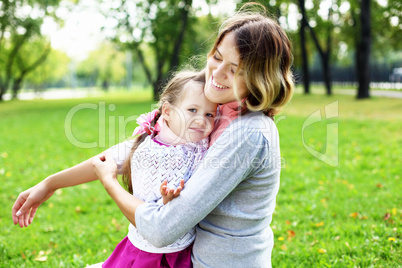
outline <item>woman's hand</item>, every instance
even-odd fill
[[[12,208],[12,215],[13,221],[15,225],[19,223],[20,227],[28,227],[32,222],[36,212],[39,206],[47,200],[53,195],[54,191],[50,190],[49,189],[44,181],[27,190],[19,194],[19,195]]]
[[[96,175],[103,185],[106,190],[117,182],[118,184],[117,177],[117,166],[111,155],[107,152],[104,153],[99,155],[100,156],[95,157],[92,164]]]

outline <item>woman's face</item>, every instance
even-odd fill
[[[234,75],[238,67],[240,59],[239,53],[236,46],[235,35],[233,32],[229,32],[224,37],[218,46],[214,54],[208,58],[206,76],[205,95],[210,101],[222,104],[228,103],[236,100],[233,87],[236,80],[237,92],[241,99],[248,95],[248,91],[241,70],[237,77]]]

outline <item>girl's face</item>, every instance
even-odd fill
[[[208,99],[213,102],[223,104],[231,102],[236,100],[233,87],[236,80],[237,91],[241,99],[248,95],[248,90],[243,77],[241,71],[237,77],[234,75],[237,70],[239,64],[240,58],[235,41],[235,35],[233,32],[229,32],[223,38],[213,55],[208,58],[206,76],[205,94]]]
[[[212,131],[216,114],[217,104],[210,101],[206,98],[203,91],[204,85],[198,82],[190,81],[184,86],[182,95],[179,101],[174,105],[166,103],[163,107],[163,117],[166,121],[169,127],[175,135],[184,139],[188,142],[197,142],[207,137]]]

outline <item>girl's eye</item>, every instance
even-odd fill
[[[195,109],[189,109],[187,110],[193,113],[196,113],[198,111]]]
[[[207,113],[206,116],[208,117],[212,117],[213,119],[214,115],[210,113]]]

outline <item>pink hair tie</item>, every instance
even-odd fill
[[[134,130],[133,135],[134,136],[135,135],[147,133],[149,135],[150,135],[154,132],[159,132],[161,128],[158,122],[153,126],[152,127],[151,123],[159,112],[159,111],[160,110],[156,109],[151,112],[144,114],[140,115],[137,119],[137,122],[139,126]]]

